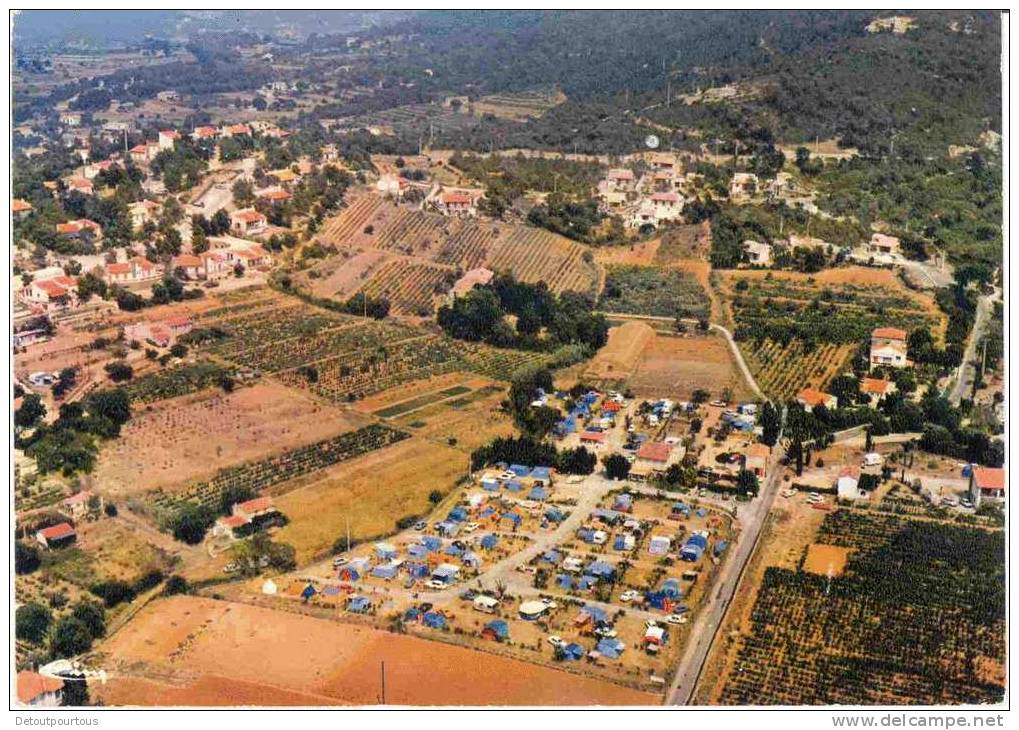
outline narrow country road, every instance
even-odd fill
[[[975,377],[977,350],[986,329],[987,322],[993,309],[993,304],[1000,294],[996,288],[992,293],[978,298],[974,322],[967,343],[961,364],[958,369],[955,381],[949,393],[949,401],[954,406],[958,406],[962,399],[974,382]]]
[[[741,506],[739,517],[744,527],[736,542],[732,556],[724,563],[715,583],[718,587],[714,593],[708,596],[692,628],[690,641],[685,648],[665,698],[665,705],[687,705],[692,699],[697,683],[713,642],[724,621],[727,610],[745,569],[760,537],[764,523],[776,497],[781,480],[781,469],[779,463],[784,453],[783,449],[777,446],[769,463],[769,475],[759,496],[748,505]]]

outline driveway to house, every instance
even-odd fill
[[[954,384],[949,394],[949,400],[953,406],[958,406],[964,395],[972,385],[976,376],[976,365],[977,349],[983,337],[989,317],[993,309],[993,303],[999,296],[999,291],[995,288],[992,293],[978,298],[974,322],[967,343],[962,362],[957,372]]]

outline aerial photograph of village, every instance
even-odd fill
[[[1002,707],[1007,700],[1005,247],[1003,66],[1008,11],[728,10],[222,10],[15,10],[10,16],[11,496],[10,709],[353,707]]]

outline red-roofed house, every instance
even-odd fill
[[[258,194],[259,199],[267,202],[273,205],[282,204],[291,199],[292,195],[288,191],[280,189],[271,189],[263,191]]]
[[[983,500],[989,500],[995,502],[1003,502],[1005,498],[1006,485],[1005,470],[1001,468],[978,467],[974,466],[971,473],[970,482],[970,499],[978,507]]]
[[[240,263],[246,268],[267,266],[271,265],[272,261],[270,254],[258,245],[245,248],[229,249],[228,254],[234,263]]]
[[[124,325],[123,330],[124,338],[128,343],[133,341],[140,342],[151,341],[161,347],[168,347],[176,342],[178,337],[190,331],[193,327],[192,321],[188,315],[181,315],[168,318],[162,321],[154,322],[144,320]]]
[[[869,246],[870,250],[878,253],[891,254],[898,253],[901,247],[901,243],[899,238],[879,233],[874,233],[870,241]]]
[[[674,444],[667,442],[660,441],[656,442],[645,442],[639,449],[630,470],[628,478],[635,481],[643,480],[653,475],[663,473],[668,466],[681,460],[685,454],[685,448],[679,444]]]
[[[894,382],[889,380],[874,378],[864,378],[860,385],[861,392],[869,398],[872,405],[876,405],[886,396],[892,393],[896,390],[896,386]]]
[[[214,535],[240,537],[251,532],[253,528],[257,529],[278,521],[281,516],[278,509],[274,505],[270,497],[259,497],[254,499],[233,505],[232,514],[218,519],[214,528]]]
[[[245,124],[237,124],[235,125],[228,125],[221,128],[220,133],[222,137],[231,137],[237,135],[251,135],[251,129]]]
[[[70,277],[61,275],[50,278],[33,281],[21,291],[21,299],[34,309],[47,312],[78,307],[77,285],[76,281]]]
[[[606,432],[592,431],[583,431],[580,435],[580,441],[582,442],[596,444],[601,444],[605,443],[607,436]]]
[[[140,229],[149,221],[155,221],[157,215],[160,210],[160,205],[154,201],[150,200],[143,200],[131,203],[128,207],[133,227],[136,231]]]
[[[475,212],[475,197],[469,193],[462,191],[448,191],[441,194],[438,199],[438,208],[441,213],[448,215],[473,215]]]
[[[172,267],[174,271],[181,270],[188,279],[195,279],[199,278],[204,268],[202,259],[198,255],[183,254],[173,258],[172,263]]]
[[[241,530],[250,524],[250,520],[238,515],[231,515],[221,517],[217,520],[213,528],[213,535],[217,537],[229,536],[237,538],[241,536]]]
[[[23,670],[17,673],[17,704],[38,707],[59,707],[62,702],[63,681],[57,678],[47,677],[32,671]]]
[[[838,400],[836,396],[823,392],[813,388],[805,388],[796,395],[796,400],[807,412],[811,412],[814,408],[822,405],[829,409],[837,408]]]
[[[159,132],[158,139],[158,146],[159,150],[172,150],[176,141],[180,139],[181,135],[176,130],[163,130]]]
[[[89,506],[89,502],[94,495],[92,491],[84,490],[61,501],[61,505],[60,512],[72,520],[79,520],[85,518],[91,510]],[[103,506],[103,501],[101,496],[99,496],[97,509],[101,510]]]
[[[204,278],[210,280],[215,280],[231,275],[233,268],[229,256],[225,253],[218,251],[212,251],[201,254],[204,268]]]
[[[98,241],[102,239],[103,234],[102,227],[97,223],[88,219],[78,219],[56,224],[56,234],[71,238],[79,238],[85,235],[91,236],[92,240]]]
[[[91,180],[81,177],[72,177],[65,180],[65,186],[67,190],[77,192],[86,195],[90,195],[94,194],[94,186]]]
[[[73,542],[76,538],[76,534],[72,525],[66,521],[52,526],[41,529],[35,533],[36,540],[44,547],[50,549],[65,546]]]
[[[215,139],[218,135],[218,131],[215,127],[207,126],[200,126],[195,129],[192,134],[192,138],[197,141]]]
[[[903,330],[891,327],[876,328],[872,333],[870,349],[870,368],[883,365],[899,368],[908,366],[910,364],[907,358],[908,351],[907,344],[907,333]]]
[[[133,162],[140,165],[151,161],[160,150],[159,144],[150,142],[140,144],[134,147],[128,152]]]
[[[256,234],[264,230],[267,225],[267,217],[253,208],[245,208],[233,212],[230,217],[231,221],[231,231],[236,234],[243,235],[249,235]]]
[[[661,463],[666,463],[669,459],[672,449],[672,445],[665,442],[646,442],[640,448],[637,453],[638,459]]]
[[[26,201],[21,199],[13,199],[11,206],[12,214],[15,220],[23,219],[27,217],[32,213],[34,209],[32,205]]]

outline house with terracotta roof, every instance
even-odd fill
[[[258,199],[271,205],[282,205],[292,198],[292,194],[285,190],[276,188],[278,189],[266,189],[258,193]]]
[[[445,215],[468,216],[476,215],[476,197],[469,192],[456,190],[450,190],[444,192],[437,196],[436,203],[438,210]]]
[[[148,222],[154,222],[159,214],[161,207],[157,202],[146,199],[129,204],[128,209],[133,228],[138,231]]]
[[[161,267],[140,256],[136,256],[126,262],[121,262],[106,264],[100,273],[100,277],[108,284],[130,284],[152,280],[161,277]]]
[[[77,239],[87,236],[96,241],[102,240],[103,234],[101,225],[88,219],[78,219],[56,224],[56,233],[64,237]]]
[[[36,541],[44,547],[48,549],[63,547],[74,542],[76,538],[76,533],[72,525],[67,522],[63,522],[38,530],[35,534]]]
[[[203,278],[207,280],[217,280],[230,275],[233,271],[233,266],[230,261],[230,257],[225,253],[221,251],[211,251],[200,254],[204,269]]]
[[[173,272],[181,271],[187,279],[199,279],[204,269],[203,261],[199,256],[190,254],[182,254],[173,258],[171,264]]]
[[[228,251],[228,255],[233,264],[240,263],[245,269],[262,267],[271,265],[272,261],[271,255],[264,249],[256,245],[240,248],[233,248]]]
[[[99,174],[109,171],[117,165],[113,160],[102,160],[86,165],[83,169],[83,177],[89,180],[96,178]]]
[[[124,339],[128,342],[152,342],[161,347],[168,347],[174,344],[179,337],[193,329],[193,322],[189,316],[179,315],[159,321],[144,320],[124,325],[123,330]]]
[[[160,147],[158,142],[146,142],[138,145],[129,150],[129,155],[133,162],[140,165],[150,162],[160,151]]]
[[[16,198],[12,200],[11,208],[13,218],[16,220],[21,220],[27,218],[34,210],[33,206],[25,200]]]
[[[650,199],[654,209],[655,215],[657,221],[669,221],[678,219],[681,214],[684,202],[681,196],[674,192],[656,192],[651,195]]]
[[[605,443],[608,435],[602,431],[585,431],[580,434],[579,438],[581,442],[594,445],[599,445]]]
[[[459,279],[454,284],[450,292],[450,299],[465,295],[471,291],[477,286],[482,286],[488,284],[494,278],[494,272],[488,268],[482,267],[478,267],[468,271]]]
[[[864,378],[861,382],[860,387],[860,391],[869,398],[872,406],[876,406],[882,399],[896,390],[896,385],[894,381],[876,378]]]
[[[96,510],[101,511],[103,507],[103,501],[101,497],[88,490],[84,490],[66,498],[60,502],[60,512],[71,520],[74,521],[86,518],[92,510],[89,505],[91,499],[95,496],[98,500]]]
[[[225,137],[229,137],[245,135],[251,136],[251,130],[249,126],[245,124],[238,124],[234,125],[227,125],[220,128],[220,136]]]
[[[869,250],[876,253],[887,254],[896,254],[900,252],[901,248],[901,242],[899,238],[880,233],[874,233],[868,245]]]
[[[230,215],[231,225],[231,232],[238,235],[254,235],[262,232],[266,227],[268,222],[266,216],[259,212],[253,208],[246,208],[235,211]]]
[[[79,305],[76,279],[63,275],[43,279],[34,280],[27,286],[22,289],[20,297],[22,301],[33,309],[43,313],[75,308]]]
[[[672,464],[680,462],[685,454],[685,449],[681,444],[664,441],[648,441],[641,445],[632,464],[628,478],[635,481],[644,480],[653,475],[662,473]]]
[[[63,681],[59,679],[45,676],[33,671],[24,670],[17,673],[16,681],[17,705],[40,707],[59,707],[62,703]]]
[[[268,526],[281,523],[282,515],[275,506],[271,497],[258,497],[253,499],[233,505],[231,515],[219,518],[214,527],[214,535],[221,536],[241,537]]]
[[[215,127],[209,126],[201,126],[195,128],[191,136],[195,141],[212,140],[218,137],[219,132]]]
[[[997,503],[1003,503],[1005,499],[1006,485],[1005,470],[1001,468],[994,468],[974,466],[971,471],[970,480],[970,498],[974,505],[978,506],[985,500]]]
[[[808,387],[800,391],[796,396],[796,402],[800,404],[806,412],[811,412],[815,407],[824,406],[829,409],[837,408],[838,400],[836,396]]]
[[[911,364],[907,358],[908,353],[907,334],[904,330],[892,327],[883,327],[873,330],[871,337],[870,352],[870,369],[883,365],[898,368],[906,367]]]
[[[159,150],[172,150],[177,140],[181,139],[180,133],[174,130],[161,130],[159,133],[157,142]]]
[[[83,177],[71,177],[64,180],[65,187],[68,192],[77,192],[86,195],[93,195],[95,191],[92,181]]]

